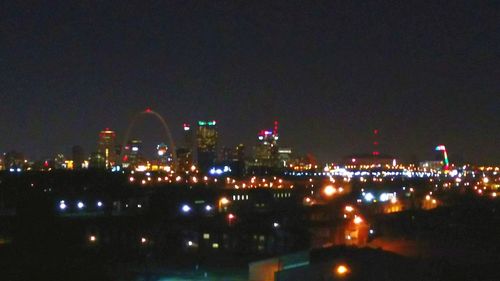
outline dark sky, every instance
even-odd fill
[[[133,4],[129,1],[38,1],[3,1],[0,7],[0,151],[16,149],[33,158],[47,157],[59,152],[68,153],[74,144],[81,144],[87,152],[95,150],[99,130],[109,126],[122,136],[133,114],[149,106],[164,116],[179,143],[182,123],[206,118],[218,120],[221,144],[231,146],[241,142],[253,146],[258,130],[272,126],[274,119],[280,121],[281,142],[301,152],[311,152],[320,160],[334,160],[351,153],[371,151],[371,129],[380,128],[381,151],[405,159],[416,157],[421,160],[433,157],[434,145],[446,144],[452,158],[481,163],[499,163],[500,155],[500,42],[498,1],[267,1],[257,4],[252,1],[182,1]],[[150,117],[140,122],[133,135],[152,143],[162,138],[158,122]]]

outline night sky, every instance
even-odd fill
[[[380,151],[407,160],[434,159],[433,147],[438,144],[446,144],[452,160],[500,164],[500,30],[498,1],[405,1],[263,1],[257,4],[252,1],[169,1],[135,5],[128,1],[36,1],[3,1],[0,7],[0,151],[16,150],[24,152],[31,159],[51,156],[61,152],[70,156],[71,146],[81,144],[87,152],[96,150],[98,131],[106,127],[114,128],[121,137],[135,113],[150,107],[166,118],[177,142],[181,143],[182,123],[203,119],[217,119],[221,145],[232,146],[242,142],[249,146],[256,143],[258,130],[271,127],[274,120],[280,121],[280,142],[302,153],[310,152],[322,161],[339,159],[347,154],[371,151],[371,133],[374,128],[380,129]],[[150,146],[162,139],[159,122],[147,116],[132,133]]]

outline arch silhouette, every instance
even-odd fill
[[[135,124],[140,117],[144,115],[151,115],[156,117],[161,123],[164,129],[164,131],[168,139],[169,144],[172,151],[172,155],[174,167],[177,166],[177,157],[175,143],[172,137],[170,130],[166,121],[160,114],[148,108],[147,109],[143,111],[138,113],[134,116],[127,129],[123,142],[120,156],[122,156],[124,149],[127,144],[129,140],[130,134]]]

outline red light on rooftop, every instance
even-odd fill
[[[152,112],[151,108],[146,108],[145,112],[149,113]]]

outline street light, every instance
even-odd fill
[[[357,225],[363,222],[363,219],[361,217],[357,216],[354,218],[354,223]]]
[[[335,274],[340,277],[342,277],[346,275],[350,272],[350,269],[346,266],[348,265],[342,264],[340,264],[336,266],[335,270]]]
[[[222,212],[223,207],[224,207],[230,203],[229,199],[225,198],[227,197],[222,197],[218,202],[218,206],[219,212]]]
[[[326,186],[323,190],[323,192],[326,196],[330,197],[334,194],[336,193],[336,189],[331,185]]]

